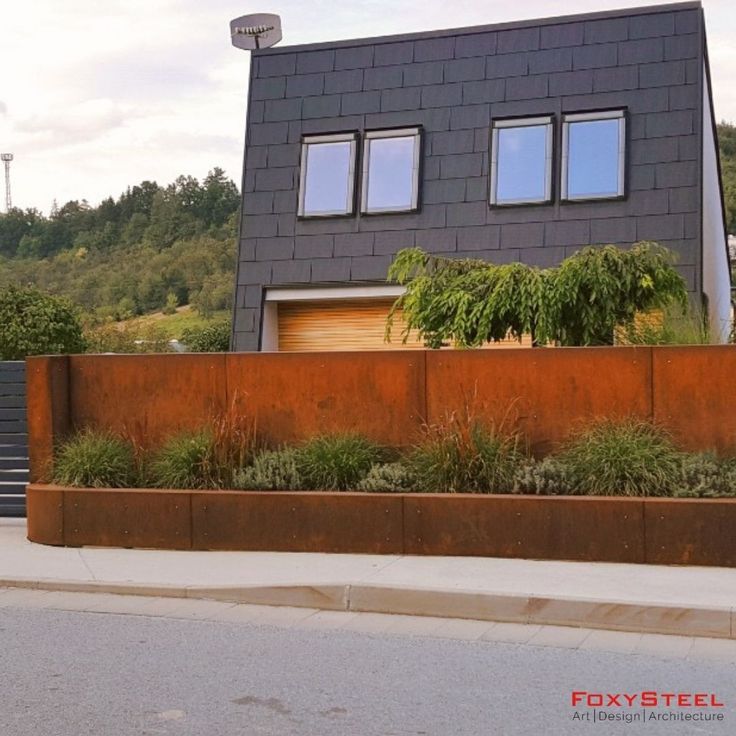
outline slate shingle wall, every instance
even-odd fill
[[[692,292],[700,291],[700,147],[702,44],[701,11],[689,3],[637,15],[571,18],[568,22],[448,34],[421,34],[406,40],[387,39],[351,46],[344,41],[333,48],[280,48],[254,55],[244,187],[244,229],[240,249],[235,328],[235,349],[257,350],[263,286],[325,284],[350,281],[382,281],[392,253],[414,244],[436,253],[481,258],[500,263],[518,260],[541,266],[552,265],[584,245],[610,242],[626,244],[645,238],[661,242],[680,254],[680,268]],[[558,124],[561,113],[624,107],[629,111],[628,176],[629,196],[626,201],[494,209],[488,207],[489,127],[491,118],[555,113]],[[299,144],[302,134],[419,125],[425,130],[421,212],[416,213],[313,221],[296,220]]]

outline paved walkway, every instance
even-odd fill
[[[476,558],[246,552],[207,552],[48,547],[26,541],[24,520],[0,520],[0,586],[213,599],[242,603],[307,607],[325,610],[343,610],[461,618],[533,624],[547,624],[736,639],[736,569]]]

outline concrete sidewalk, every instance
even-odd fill
[[[246,603],[431,616],[726,638],[736,638],[736,569],[693,567],[678,567],[479,558],[248,552],[199,552],[94,548],[61,548],[32,544],[25,539],[25,521],[0,519],[0,586],[208,599]]]

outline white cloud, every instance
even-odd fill
[[[15,205],[48,210],[52,200],[87,199],[94,203],[146,178],[166,183],[182,172],[203,177],[212,166],[221,165],[235,181],[240,180],[249,55],[230,47],[228,21],[248,11],[239,0],[64,0],[4,3],[0,68],[4,69],[0,115],[0,149],[15,153],[12,171]],[[282,16],[285,45],[545,17],[561,12],[559,6],[544,0],[513,4],[499,0],[447,2],[443,0],[366,0],[357,4],[323,0],[282,0],[276,10]],[[731,0],[707,0],[706,11],[717,117],[736,121],[736,89],[730,84],[736,70],[736,50],[731,39],[735,14]],[[643,4],[638,0],[604,0],[596,5],[584,0],[570,0],[562,11],[570,13]]]

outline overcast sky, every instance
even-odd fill
[[[0,0],[0,149],[16,155],[11,170],[14,206],[49,210],[53,200],[86,199],[93,204],[147,178],[166,184],[182,173],[202,178],[213,166],[221,166],[237,183],[240,179],[249,55],[230,46],[228,23],[233,18],[249,12],[276,12],[282,16],[284,45],[491,23],[654,3],[623,0],[568,0],[563,4],[542,0],[511,3],[506,0],[359,0],[282,0],[278,2],[243,2],[228,0]],[[736,120],[736,3],[732,0],[704,0],[718,119]]]

